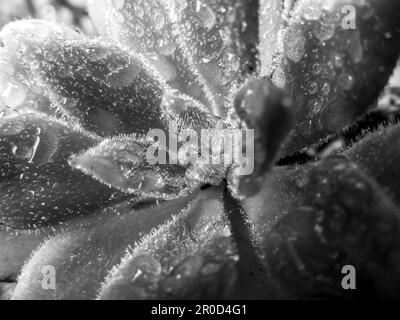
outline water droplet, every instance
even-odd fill
[[[394,35],[390,32],[386,32],[384,35],[385,39],[391,39],[393,36]]]
[[[286,77],[284,69],[280,66],[278,66],[276,70],[274,72],[273,77],[272,79],[274,84],[279,88],[284,88],[286,84]]]
[[[347,167],[346,164],[342,163],[341,163],[339,164],[338,164],[335,166],[333,170],[337,172],[345,171]]]
[[[144,36],[144,30],[143,26],[142,26],[139,24],[138,23],[135,27],[135,33],[138,38],[140,38]]]
[[[305,137],[310,137],[312,132],[312,122],[311,120],[307,120],[299,124],[298,129],[299,134]]]
[[[321,101],[317,99],[314,99],[310,101],[309,105],[309,109],[308,116],[309,118],[313,118],[320,112],[322,107],[322,103]]]
[[[168,199],[172,199],[187,191],[188,186],[184,184],[183,178],[185,173],[185,167],[174,165],[165,166],[167,155],[167,151],[165,145],[159,145],[147,138],[140,138],[133,135],[131,136],[122,136],[116,137],[102,141],[99,145],[90,149],[82,154],[71,156],[68,161],[69,165],[74,168],[80,170],[86,174],[91,176],[107,185],[112,186],[127,193],[138,194],[144,198],[153,197]],[[164,164],[157,164],[158,159]],[[159,158],[156,159],[156,151]]]
[[[163,14],[158,11],[157,10],[152,18],[152,22],[154,29],[158,31],[160,30],[164,27],[165,23],[165,18]]]
[[[0,88],[0,94],[4,103],[11,108],[15,108],[23,104],[27,97],[27,89],[24,85],[20,83],[15,81],[16,82],[8,82],[5,87]]]
[[[338,69],[343,67],[344,66],[344,62],[343,59],[338,53],[334,52],[331,55],[331,60],[334,67]]]
[[[173,55],[176,49],[176,45],[174,43],[171,39],[162,39],[158,44],[158,50],[160,54],[165,56],[169,56]]]
[[[284,37],[284,52],[286,57],[290,60],[296,63],[300,61],[304,55],[305,51],[305,42],[306,42],[304,34],[301,25],[291,25],[288,29]]]
[[[311,0],[313,1],[308,1],[304,3],[302,9],[302,13],[303,17],[307,20],[317,20],[321,17],[322,11],[320,7],[320,3],[317,1]]]
[[[166,57],[161,55],[155,54],[153,55],[149,54],[149,60],[150,58],[152,64],[157,68],[157,70],[164,79],[169,82],[169,81],[173,81],[177,76],[177,71],[173,63]]]
[[[312,69],[312,73],[316,75],[320,74],[320,73],[322,69],[322,68],[321,64],[317,63],[314,63],[311,68]]]
[[[305,170],[303,170],[295,176],[295,183],[298,188],[303,188],[307,186],[310,181],[310,178],[308,172]]]
[[[229,45],[231,43],[232,39],[232,33],[230,29],[231,28],[225,27],[219,31],[220,35],[221,38],[225,45]]]
[[[329,83],[327,82],[325,83],[324,83],[321,89],[323,95],[325,96],[329,96],[329,95],[331,91],[331,87]]]
[[[311,94],[315,94],[318,90],[318,86],[317,82],[313,81],[311,81],[306,84],[306,88],[305,88],[308,93]]]
[[[148,254],[143,254],[137,256],[133,258],[130,264],[131,266],[131,280],[134,281],[138,279],[139,277],[144,278],[149,278],[158,277],[162,271],[162,267],[160,261],[153,256]]]
[[[314,25],[313,32],[314,36],[318,39],[322,41],[326,41],[332,38],[335,33],[335,25],[333,22],[323,21],[319,21]]]
[[[352,75],[345,73],[344,73],[340,75],[338,79],[338,84],[345,90],[351,90],[353,87],[354,83],[354,79]]]
[[[206,29],[211,30],[214,26],[216,22],[216,15],[209,5],[201,1],[197,0],[196,3],[195,13],[199,18]]]

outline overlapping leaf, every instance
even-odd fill
[[[41,231],[32,231],[10,230],[1,225],[0,234],[0,255],[1,259],[0,270],[0,279],[11,282],[16,280],[25,262],[31,257],[32,253],[52,232],[51,230]]]
[[[86,151],[86,152],[70,157],[69,163],[73,168],[78,169],[103,183],[117,188],[124,192],[140,195],[142,197],[151,197],[167,199],[174,198],[190,191],[191,187],[184,182],[185,172],[185,167],[177,164],[175,165],[167,164],[167,155],[166,146],[159,145],[153,141],[135,136],[120,136],[113,138],[104,140],[97,146]],[[158,162],[157,153],[160,158],[163,151],[165,152],[164,163],[153,163],[153,157]]]
[[[232,293],[235,282],[237,276],[235,266],[239,258],[234,243],[230,237],[231,233],[228,222],[225,215],[220,192],[212,191],[214,195],[210,194],[206,197],[199,198],[184,212],[156,231],[148,235],[130,252],[124,258],[120,264],[114,268],[102,289],[98,299],[196,299],[228,297]]]
[[[277,85],[287,87],[294,101],[296,126],[296,131],[286,148],[286,153],[291,153],[316,142],[330,133],[339,131],[371,107],[386,84],[399,56],[400,48],[400,2],[388,0],[349,1],[345,0],[324,1],[317,0],[298,1],[290,17],[282,39],[282,53],[277,60],[273,78]]]
[[[385,128],[381,128],[377,131],[369,134],[344,153],[345,156],[357,163],[367,171],[383,188],[386,193],[398,204],[400,204],[400,188],[399,184],[400,178],[400,172],[398,168],[398,164],[400,157],[399,151],[400,149],[399,142],[400,144],[400,127],[397,123],[397,125]]]
[[[49,118],[42,114],[29,113],[0,118],[0,189],[0,222],[11,228],[35,229],[50,224],[59,224],[79,215],[89,214],[114,202],[122,199],[122,195],[115,189],[111,189],[78,172],[71,169],[67,162],[68,157],[73,153],[89,147],[98,142],[98,138],[85,132],[81,129],[72,127],[61,121],[53,118]]]
[[[202,1],[193,0],[185,1],[178,0],[170,1],[163,0],[141,1],[119,1],[103,0],[101,6],[97,5],[98,1],[89,1],[89,8],[95,22],[106,23],[106,33],[135,52],[143,53],[158,69],[165,79],[180,90],[205,104],[214,114],[221,115],[225,114],[224,101],[231,93],[231,89],[239,84],[258,68],[256,51],[258,32],[258,1],[233,1],[224,0]]]
[[[2,30],[0,37],[5,40],[5,47],[2,54],[8,58],[7,66],[15,71],[10,79],[17,79],[29,88],[39,87],[50,98],[53,107],[72,122],[77,122],[85,128],[102,136],[124,133],[146,133],[149,129],[162,127],[160,105],[165,87],[163,81],[137,56],[126,53],[110,41],[98,39],[94,40],[86,38],[69,30],[63,32],[59,28],[47,23],[33,20],[17,22],[10,24]],[[12,54],[17,51],[17,55]]]
[[[270,1],[230,1],[104,0],[91,2],[91,13],[100,31],[116,40],[88,39],[72,30],[46,22],[30,21],[12,23],[1,31],[0,110],[7,115],[0,118],[0,220],[0,259],[9,259],[0,267],[0,277],[14,279],[30,250],[49,237],[24,266],[13,299],[201,298],[347,296],[339,289],[341,265],[356,265],[360,293],[382,297],[398,296],[400,243],[397,239],[400,223],[397,208],[366,173],[371,175],[396,202],[399,198],[396,166],[398,125],[372,134],[343,154],[361,167],[343,159],[328,159],[302,166],[271,168],[290,129],[290,103],[285,92],[276,88],[267,80],[247,81],[251,74],[273,75],[274,84],[287,87],[294,103],[295,133],[285,148],[284,155],[310,145],[331,132],[337,132],[372,105],[388,79],[400,51],[399,3],[387,0],[300,0],[290,9],[292,2]],[[227,128],[255,129],[255,172],[247,178],[239,177],[232,171],[229,187],[241,197],[242,208],[226,191],[223,198],[219,189],[204,191],[184,210],[194,197],[180,198],[150,209],[134,211],[122,192],[137,195],[141,205],[158,198],[171,199],[184,195],[202,183],[220,183],[226,175],[226,167],[194,165],[150,165],[146,152],[153,141],[141,137],[150,129],[166,129],[170,121],[177,122],[179,132],[184,129]],[[57,290],[42,290],[42,267],[53,265],[57,273]],[[341,12],[347,4],[356,9],[356,30],[344,30]],[[239,220],[245,210],[255,243],[243,236],[245,226]],[[257,63],[258,25],[262,27],[260,51],[261,67]],[[34,229],[55,225],[37,234],[12,229]],[[228,120],[222,121],[219,115],[226,115],[226,107],[233,107]],[[239,290],[245,284],[247,292]]]
[[[342,277],[341,268],[345,265],[356,266],[360,294],[383,297],[394,296],[398,293],[400,244],[397,236],[400,225],[400,217],[397,209],[389,199],[379,189],[378,185],[372,180],[353,163],[340,159],[327,159],[318,163],[296,168],[284,168],[269,175],[262,192],[255,199],[248,198],[243,202],[254,232],[255,237],[265,262],[272,276],[277,278],[285,291],[291,298],[318,297],[358,297],[357,293],[347,294],[340,287]]]
[[[49,239],[36,251],[34,256],[25,265],[19,278],[13,299],[94,299],[100,289],[101,284],[110,269],[119,263],[128,248],[136,248],[141,239],[153,229],[167,222],[172,216],[176,215],[192,201],[194,197],[190,197],[171,201],[155,207],[136,211],[128,210],[129,214],[122,214],[117,208],[115,212],[107,210],[95,217],[76,220],[63,232]],[[41,284],[43,279],[42,268],[47,265],[51,265],[55,268],[57,281],[55,290],[44,290]],[[200,195],[198,199],[203,199],[210,194]]]

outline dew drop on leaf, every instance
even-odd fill
[[[185,173],[185,168],[178,165],[171,165],[166,163],[154,164],[151,158],[154,154],[150,151],[150,147],[156,146],[155,142],[148,139],[133,135],[131,136],[122,136],[106,139],[97,146],[90,149],[80,154],[74,155],[69,158],[69,162],[70,166],[81,171],[107,185],[112,186],[124,192],[150,198],[172,199],[184,194],[189,190],[189,186],[185,185],[183,178]],[[159,157],[161,151],[167,153],[164,146],[161,145],[156,148]]]

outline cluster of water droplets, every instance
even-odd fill
[[[153,233],[147,236],[134,248],[129,251],[120,264],[113,269],[103,285],[99,298],[103,299],[126,298],[135,298],[146,299],[154,297],[166,297],[185,298],[213,294],[224,288],[220,294],[227,292],[234,279],[234,265],[238,258],[235,247],[230,237],[230,232],[220,199],[220,194],[218,192],[205,199],[199,198],[180,214]],[[229,271],[232,276],[227,279],[221,278],[220,281],[224,284],[216,284],[214,278],[216,274],[222,274]],[[196,283],[195,287],[190,285],[192,279],[202,279]]]
[[[67,162],[69,155],[82,149],[86,149],[100,141],[98,137],[63,121],[43,114],[31,111],[24,113],[15,113],[0,117],[0,159],[1,165],[0,174],[3,191],[0,198],[2,222],[14,227],[29,228],[39,227],[51,222],[60,223],[72,216],[77,216],[89,213],[96,207],[98,208],[122,198],[117,195],[114,199],[112,190],[77,171],[72,171]],[[91,202],[95,200],[95,206]]]
[[[169,129],[168,123],[176,120],[179,132],[185,129],[192,129],[200,135],[202,129],[222,129],[235,126],[235,119],[220,120],[217,106],[232,106],[232,92],[244,78],[241,54],[249,48],[240,41],[248,27],[246,17],[246,5],[241,2],[234,4],[221,1],[141,1],[105,0],[104,4],[109,9],[105,14],[108,35],[112,35],[126,51],[119,49],[112,41],[84,39],[77,33],[62,27],[55,27],[49,22],[28,21],[2,31],[5,43],[0,80],[2,94],[1,106],[15,109],[24,105],[29,97],[43,97],[52,112],[65,118],[70,124],[79,125],[102,136],[121,135],[105,140],[100,145],[70,159],[70,164],[106,184],[131,193],[138,191],[152,195],[151,191],[161,191],[167,198],[169,193],[178,196],[177,188],[190,189],[198,182],[219,181],[227,168],[223,166],[195,163],[189,166],[185,163],[167,170],[167,165],[154,168],[147,167],[144,152],[150,146],[131,133],[145,134],[151,128]],[[311,136],[313,128],[324,125],[320,115],[335,99],[333,80],[338,82],[340,90],[350,91],[353,86],[353,77],[344,71],[347,66],[341,51],[325,55],[326,45],[335,45],[335,29],[328,26],[339,21],[334,10],[321,5],[318,0],[293,9],[289,25],[282,36],[282,57],[290,64],[309,67],[302,88],[304,95],[298,95],[297,105],[302,106],[298,132],[305,137]],[[199,144],[190,145],[180,140],[181,154],[189,159],[195,153],[200,153]],[[304,54],[311,39],[324,42],[317,50]],[[353,47],[347,50],[355,62],[361,59],[363,53]],[[353,31],[350,43],[360,43],[359,34]],[[261,3],[261,12],[271,8],[272,3]],[[220,141],[216,148],[222,149],[223,140],[216,136]],[[17,53],[17,60],[10,55],[11,49]],[[279,7],[272,7],[274,14]],[[303,112],[305,103],[308,112]]]
[[[40,52],[40,48],[36,46],[32,49],[32,45],[36,40],[44,43],[48,43],[62,36],[73,39],[77,35],[70,29],[55,25],[50,33],[47,29],[52,25],[44,22],[38,22],[33,20],[25,23],[11,23],[2,29],[1,35],[0,60],[1,65],[0,74],[0,103],[2,111],[9,113],[18,109],[34,109],[44,111],[50,104],[49,98],[44,96],[48,90],[34,79],[34,75],[37,71],[38,63],[33,58],[35,53]],[[39,25],[43,23],[43,28]]]
[[[198,100],[208,107],[210,111],[217,115],[225,114],[225,107],[229,107],[229,98],[235,89],[244,81],[246,76],[254,71],[255,52],[248,54],[246,45],[241,43],[244,39],[243,34],[247,31],[246,12],[246,4],[240,2],[233,4],[229,1],[216,0],[209,2],[200,0],[120,1],[105,0],[104,6],[110,9],[103,15],[107,25],[106,33],[114,38],[128,50],[141,53],[157,68],[159,73],[174,87]],[[92,1],[90,7],[94,15],[101,15],[96,9],[96,2]]]
[[[48,23],[41,25],[35,21],[29,22],[25,26],[15,25],[3,31],[3,36],[8,40],[3,56],[9,60],[2,72],[8,79],[23,79],[20,85],[24,90],[20,101],[14,104],[7,102],[7,106],[13,106],[14,111],[25,112],[26,96],[34,93],[46,102],[46,111],[55,116],[64,118],[67,124],[82,131],[84,128],[103,136],[121,133],[128,133],[104,141],[98,146],[70,158],[69,163],[72,168],[77,169],[107,185],[114,187],[124,192],[140,194],[146,197],[173,198],[183,194],[204,182],[220,182],[225,171],[224,165],[215,171],[211,165],[203,166],[198,163],[181,163],[175,166],[165,163],[152,168],[144,154],[150,145],[136,135],[128,135],[131,131],[142,135],[151,129],[160,128],[168,134],[168,123],[175,120],[179,129],[177,133],[185,129],[193,129],[200,135],[201,129],[218,127],[219,119],[211,115],[208,109],[201,103],[190,97],[171,89],[159,78],[152,66],[146,63],[140,56],[132,54],[128,55],[119,49],[111,42],[100,40],[84,40],[74,33],[64,35],[60,29],[53,33],[47,29],[53,25]],[[200,152],[198,145],[192,146],[180,140],[179,145],[181,158]],[[45,37],[38,47],[30,28],[37,29]],[[10,54],[11,49],[18,51],[18,59],[14,59]],[[19,41],[14,43],[9,37],[11,34],[19,36]],[[33,107],[30,112],[37,112],[43,105]],[[38,138],[34,145],[41,147],[43,141]]]
[[[279,17],[275,19],[281,30],[275,36],[276,43],[267,54],[261,53],[260,57],[265,66],[263,72],[269,72],[273,74],[273,81],[279,87],[285,87],[291,92],[294,101],[296,121],[296,134],[302,139],[317,138],[344,126],[351,112],[344,107],[351,99],[352,93],[355,89],[356,77],[367,48],[365,36],[361,37],[360,28],[353,29],[345,28],[343,22],[348,16],[342,12],[342,8],[350,2],[336,0],[302,0],[295,3],[289,2],[285,3],[284,9],[279,8],[274,1],[263,4],[274,11]],[[368,21],[376,12],[363,1],[354,1],[350,4],[359,10],[354,18],[358,24]],[[265,36],[261,35],[261,48],[271,46]],[[267,25],[269,21],[264,21],[261,16],[261,25]],[[267,61],[267,57],[273,57],[272,61]],[[269,13],[268,20],[272,21]]]
[[[185,168],[177,165],[154,164],[151,157],[157,156],[155,153],[163,151],[166,146],[156,144],[153,140],[132,136],[120,136],[104,140],[97,146],[77,155],[70,157],[69,163],[73,168],[81,170],[85,173],[104,183],[117,188],[124,192],[138,194],[150,198],[152,197],[165,199],[174,198],[183,194],[188,191],[188,186],[184,184],[184,180]],[[150,146],[153,148],[153,152],[149,151]]]

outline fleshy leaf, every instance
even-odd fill
[[[278,279],[290,298],[328,297],[351,297],[364,296],[395,297],[398,293],[400,244],[397,237],[400,226],[400,217],[397,209],[393,204],[379,189],[376,183],[365,175],[355,164],[341,159],[327,159],[318,163],[296,168],[281,169],[272,176],[273,180],[265,184],[264,192],[270,191],[268,197],[259,196],[247,199],[244,206],[254,230],[259,248],[272,276]],[[341,270],[344,265],[356,266],[357,274],[357,292],[347,293],[341,289],[342,274]]]
[[[0,282],[5,280],[9,281],[16,280],[21,268],[31,255],[34,250],[51,234],[52,230],[44,230],[39,232],[33,231],[10,230],[10,229],[0,225]]]
[[[121,199],[122,195],[115,189],[111,189],[99,183],[77,171],[73,171],[68,165],[67,160],[70,155],[98,143],[98,138],[78,128],[70,126],[59,120],[35,113],[29,113],[0,118],[0,184],[1,188],[0,197],[0,222],[11,228],[25,228],[34,229],[51,224],[59,224],[76,216],[89,214],[110,204]]]
[[[369,134],[363,139],[358,142],[345,152],[344,155],[361,166],[369,172],[370,176],[374,177],[378,183],[382,186],[385,192],[398,204],[400,204],[400,170],[398,169],[398,165],[400,158],[400,126],[398,123],[397,125],[379,129],[379,130]]]
[[[38,43],[42,43],[54,41],[62,37],[71,40],[77,39],[81,36],[71,29],[45,21],[30,20],[23,22],[16,22],[10,23],[1,30],[0,35],[1,44],[0,49],[0,112],[6,114],[13,113],[15,110],[24,111],[20,109],[31,109],[49,113],[51,102],[46,96],[46,90],[38,84],[32,81],[27,81],[30,77],[28,67],[16,56],[20,54],[21,47],[20,42],[22,38],[31,46]],[[33,28],[36,31],[32,32]]]
[[[273,78],[276,85],[287,87],[294,101],[296,131],[286,148],[286,153],[291,153],[316,142],[330,133],[338,132],[373,105],[387,82],[396,64],[400,50],[400,5],[399,1],[383,0],[350,1],[346,0],[323,1],[319,0],[303,0],[298,2],[293,11],[283,36],[283,51],[276,65]]]
[[[165,93],[161,104],[161,108],[163,112],[163,119],[167,126],[173,121],[177,127],[178,132],[179,132],[185,129],[190,129],[194,130],[199,134],[201,133],[201,129],[211,129],[217,127],[219,118],[214,116],[208,112],[204,105],[192,98],[183,94],[181,94],[175,90],[170,90]]]
[[[11,298],[16,285],[16,283],[14,282],[0,282],[0,300],[10,300]]]
[[[38,86],[45,90],[52,102],[54,107],[71,121],[75,121],[87,129],[103,136],[124,133],[145,133],[150,129],[161,127],[160,119],[161,115],[160,106],[165,84],[148,65],[144,63],[140,57],[126,53],[110,41],[99,39],[89,39],[82,36],[74,37],[53,32],[52,25],[29,20],[13,23],[5,27],[0,34],[0,38],[4,39],[5,45],[2,55],[9,59],[11,64],[10,68],[16,65],[24,69],[25,74],[19,74],[20,79],[27,87]],[[47,36],[37,38],[36,33],[45,32]],[[11,37],[16,38],[18,42],[9,44]]]
[[[166,222],[172,215],[177,214],[194,199],[190,197],[166,202],[156,207],[137,211],[128,210],[127,214],[120,214],[123,208],[113,211],[109,209],[94,217],[79,219],[70,224],[68,229],[45,242],[24,267],[18,281],[13,299],[94,299],[100,289],[101,284],[110,269],[119,262],[125,254],[128,247],[134,248],[144,235]],[[54,267],[56,272],[56,290],[44,290],[42,286],[43,275],[42,270],[45,265],[50,265]]]
[[[235,100],[234,107],[240,120],[243,129],[250,129],[254,130],[254,159],[252,159],[254,167],[254,171],[250,174],[245,176],[239,176],[235,175],[235,166],[233,167],[231,177],[231,189],[239,196],[249,196],[258,193],[263,177],[264,173],[271,169],[277,159],[281,146],[287,137],[291,129],[292,116],[290,111],[291,101],[284,91],[275,87],[268,78],[251,81],[242,88],[238,93]]]
[[[186,193],[190,190],[190,186],[185,183],[184,179],[186,167],[177,164],[157,163],[162,152],[165,152],[165,162],[168,158],[168,153],[164,146],[159,143],[145,137],[141,138],[137,136],[118,136],[103,141],[97,146],[90,149],[83,153],[70,157],[69,162],[70,166],[81,171],[107,185],[115,187],[123,192],[135,194],[139,195],[140,197],[170,199]]]
[[[105,4],[108,8],[101,14],[97,8],[97,1],[89,1],[89,7],[95,22],[101,20],[97,17],[102,16],[104,22],[107,26],[107,34],[116,39],[131,50],[145,54],[148,58],[159,70],[166,80],[177,89],[197,99],[211,109],[216,116],[225,114],[224,101],[231,94],[231,89],[238,86],[252,73],[257,69],[256,51],[258,32],[258,2],[253,0],[231,2],[227,0],[219,0],[205,1],[191,0],[185,1],[179,0],[169,1],[163,0],[141,1],[119,1],[103,0],[101,8]]]
[[[136,247],[123,258],[122,262],[113,269],[102,288],[99,299],[175,299],[222,298],[230,295],[237,276],[235,265],[239,257],[236,252],[235,244],[230,237],[231,233],[221,200],[221,193],[214,190],[205,197],[198,198],[189,208],[163,226],[144,238]]]

